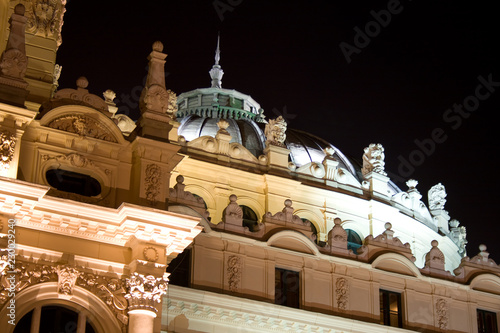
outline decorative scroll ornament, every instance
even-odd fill
[[[64,265],[62,266],[60,265],[55,268],[55,272],[57,273],[58,277],[58,293],[66,295],[72,295],[72,290],[75,285],[78,278],[81,274],[76,268],[70,266]]]
[[[446,202],[446,198],[447,194],[445,190],[445,187],[440,183],[438,183],[431,188],[428,193],[428,199],[429,209],[432,210],[440,210],[444,209],[444,206]]]
[[[145,175],[145,190],[146,198],[152,205],[156,203],[157,197],[160,193],[161,177],[162,177],[161,173],[161,169],[158,165],[154,164],[150,164],[146,166]]]
[[[26,31],[44,37],[51,37],[55,39],[58,47],[62,44],[61,31],[63,23],[63,18],[65,11],[66,0],[32,0],[28,1],[26,15],[28,19],[27,24]]]
[[[336,281],[336,291],[335,289],[336,296],[337,306],[339,310],[347,310],[348,298],[348,283],[347,279],[343,278],[338,278]]]
[[[284,143],[286,138],[287,123],[282,116],[277,117],[279,118],[274,119],[270,119],[266,125],[265,128],[266,143],[269,144],[284,147]]]
[[[232,255],[228,257],[227,265],[228,281],[229,290],[234,292],[238,290],[241,279],[242,271],[242,265],[240,257],[233,255]]]
[[[129,303],[129,310],[140,309],[150,310],[156,312],[155,303],[161,302],[162,296],[167,292],[168,282],[167,274],[160,278],[150,275],[145,275],[134,272],[131,277],[126,279],[126,285],[129,290],[125,297]]]
[[[1,131],[0,134],[0,169],[8,169],[13,158],[15,150],[15,147],[17,139],[14,135],[7,131]]]
[[[364,148],[362,174],[365,175],[371,172],[374,172],[385,176],[388,174],[384,170],[385,164],[384,160],[385,158],[384,149],[381,144],[377,144],[371,143],[368,147]]]
[[[445,299],[439,298],[436,303],[436,304],[437,326],[442,330],[446,330],[448,327],[448,308],[447,303]]]

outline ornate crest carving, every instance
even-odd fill
[[[433,240],[431,243],[432,247],[430,251],[426,254],[425,259],[425,268],[429,268],[441,270],[444,270],[445,262],[445,257],[443,253],[438,247],[439,244],[437,240]]]
[[[148,164],[145,171],[145,190],[146,198],[152,205],[156,203],[157,197],[160,193],[161,177],[162,179],[161,168],[156,164]]]
[[[7,169],[10,167],[10,163],[12,160],[14,155],[16,143],[17,139],[16,139],[15,135],[7,131],[0,131],[0,168]]]
[[[237,201],[237,196],[233,194],[229,197],[230,202],[223,212],[223,222],[234,225],[242,226],[243,224],[243,212],[241,208],[236,201]]]
[[[63,16],[66,10],[65,8],[66,0],[32,0],[27,2],[26,15],[28,19],[26,30],[31,33],[45,37],[51,37],[55,39],[59,47],[62,42],[61,33],[63,22]]]
[[[2,75],[18,79],[24,79],[25,73],[27,68],[28,60],[24,53],[17,49],[10,49],[5,51],[2,55],[1,59],[0,64]]]
[[[266,125],[265,128],[266,143],[269,144],[284,147],[284,143],[286,138],[286,134],[287,124],[283,117],[279,116],[278,118],[274,119],[270,119]]]
[[[234,292],[238,290],[241,279],[242,271],[242,267],[241,258],[237,256],[231,254],[228,258],[227,262],[228,284],[229,290]]]
[[[51,121],[47,126],[56,129],[76,134],[80,136],[90,137],[93,138],[110,142],[117,142],[113,135],[102,125],[94,119],[81,115],[65,115],[67,116],[62,116]]]
[[[385,164],[384,160],[385,158],[384,149],[381,144],[377,144],[371,143],[368,147],[364,148],[362,174],[365,175],[371,172],[378,173],[385,176],[387,175],[384,170]]]
[[[445,187],[440,183],[438,183],[431,188],[428,193],[428,199],[429,209],[432,210],[440,210],[444,209],[444,206],[446,202],[446,198],[447,194],[445,190]]]
[[[348,293],[348,280],[344,278],[338,278],[336,281],[336,287],[335,292],[336,296],[337,306],[339,310],[347,310],[348,298],[349,294]]]

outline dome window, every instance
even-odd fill
[[[362,246],[362,241],[360,236],[354,231],[350,229],[347,229],[345,230],[347,233],[348,246],[347,248],[352,250],[355,254],[357,254],[357,250]]]
[[[250,207],[242,205],[239,206],[241,207],[243,214],[243,225],[244,227],[248,227],[250,231],[254,231],[258,223],[258,219],[257,215]]]
[[[69,171],[62,169],[52,169],[47,171],[46,176],[47,181],[49,185],[56,189],[60,191],[68,192],[90,197],[96,196],[101,193],[101,186],[98,180],[88,175],[75,172]]]

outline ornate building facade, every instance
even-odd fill
[[[60,68],[55,62],[65,10],[65,1],[2,1],[0,100],[0,278],[0,326],[4,332],[276,332],[498,332],[498,314],[500,310],[500,269],[482,245],[477,255],[467,257],[465,229],[445,211],[446,190],[441,183],[430,188],[424,201],[416,180],[409,179],[405,191],[397,187],[385,173],[383,145],[372,143],[359,152],[359,163],[345,156],[337,147],[314,135],[287,127],[284,118],[266,119],[263,109],[252,97],[232,89],[223,89],[219,43],[210,75],[210,87],[197,89],[177,95],[165,85],[163,44],[155,41],[149,54],[148,75],[140,100],[140,117],[135,121],[116,112],[115,93],[109,90],[99,96],[89,91],[87,78],[78,78],[76,88],[58,87]]]

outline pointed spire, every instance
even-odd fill
[[[224,73],[220,65],[219,66],[220,56],[220,32],[218,35],[216,52],[215,53],[215,63],[212,67],[212,68],[209,72],[210,76],[212,80],[211,87],[214,88],[221,88],[221,81]]]

